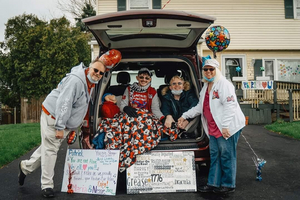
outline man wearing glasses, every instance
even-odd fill
[[[40,122],[41,128],[41,144],[31,156],[29,160],[24,160],[19,163],[19,185],[23,185],[26,176],[34,171],[41,166],[41,183],[42,195],[47,198],[50,197],[54,197],[53,184],[54,169],[57,157],[57,153],[64,139],[71,130],[75,130],[82,124],[83,120],[87,113],[89,103],[94,86],[95,86],[105,73],[106,67],[98,58],[92,62],[89,68],[86,68],[82,63],[79,65],[72,68],[70,73],[66,74],[57,87],[50,92],[42,104],[42,110]]]
[[[155,117],[163,121],[164,121],[164,116],[160,110],[158,97],[155,89],[151,87],[151,79],[152,73],[146,68],[141,68],[138,73],[137,77],[136,78],[138,82],[133,83],[132,85],[128,87],[128,89],[124,92],[121,103],[120,108],[120,110],[124,112],[130,117],[138,117],[137,113],[137,109],[146,109],[153,113]]]

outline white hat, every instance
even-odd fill
[[[215,59],[209,59],[205,60],[205,63],[203,67],[208,66],[214,67],[215,68],[219,68],[219,62]]]

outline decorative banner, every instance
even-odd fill
[[[151,151],[145,154],[139,155],[138,154],[136,163],[127,169],[127,194],[142,193],[153,193],[176,192],[196,192],[196,174],[195,167],[194,152],[189,151],[179,152],[157,152]]]
[[[273,89],[273,80],[269,81],[242,81],[242,88],[243,90],[248,89],[259,89],[264,90],[269,89]]]
[[[205,38],[207,47],[214,52],[218,52],[222,51],[228,47],[230,42],[230,35],[228,31],[225,27],[221,26],[212,26],[214,27],[210,27],[206,33],[206,34]]]
[[[63,179],[61,192],[68,192],[68,184],[71,184],[73,192],[76,193],[94,194],[101,195],[116,195],[116,189],[118,173],[119,157],[120,150],[106,150],[72,149],[68,149],[66,156]],[[70,177],[69,168],[69,164],[70,166],[72,176]],[[69,177],[71,179],[69,183]]]

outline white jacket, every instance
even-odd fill
[[[215,80],[209,95],[209,103],[212,116],[221,133],[223,128],[228,128],[231,136],[241,129],[245,126],[245,117],[243,113],[240,108],[235,92],[235,87],[222,75],[218,77],[218,80]],[[183,114],[182,116],[184,119],[193,118],[203,113],[203,106],[206,90],[207,92],[208,83],[204,83],[204,85],[200,93],[200,98],[198,104]],[[208,131],[208,126],[206,118],[203,115],[201,116],[203,127],[207,135],[209,136]]]

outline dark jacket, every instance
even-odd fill
[[[162,113],[166,116],[168,115],[172,115],[173,119],[176,121],[181,117],[183,113],[187,111],[191,108],[197,105],[197,104],[199,100],[196,96],[193,91],[189,90],[188,91],[184,91],[181,93],[179,101],[174,99],[173,95],[169,89],[163,96],[162,99],[162,104],[161,109]],[[190,122],[193,119],[189,119]]]

